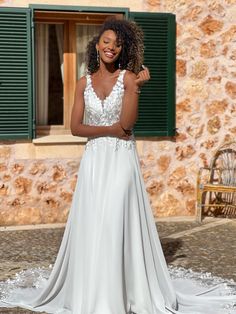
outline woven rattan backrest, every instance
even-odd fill
[[[212,160],[211,169],[210,179],[211,183],[220,184],[222,184],[228,186],[236,186],[236,144],[235,142],[231,142],[223,145],[218,149],[214,156]]]

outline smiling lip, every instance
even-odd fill
[[[110,58],[114,58],[115,54],[111,52],[106,51],[103,53],[107,56],[106,57]]]

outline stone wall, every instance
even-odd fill
[[[154,214],[158,216],[183,215],[194,215],[196,200],[196,178],[199,167],[208,165],[214,151],[224,142],[235,138],[236,132],[236,0],[191,0],[146,0],[147,11],[162,12],[171,12],[176,14],[177,24],[177,88],[176,93],[177,99],[176,114],[178,133],[174,140],[162,140],[144,143],[145,148],[141,157],[147,189],[150,194]]]
[[[55,158],[51,159],[16,159],[14,153],[16,145],[4,145],[0,147],[0,225],[34,224],[43,223],[65,222],[67,217],[76,183],[77,177],[77,173],[79,166],[79,160],[66,158],[58,159]]]
[[[177,85],[176,94],[177,98],[176,113],[178,133],[175,138],[168,139],[162,138],[137,141],[142,171],[149,195],[154,215],[159,216],[194,215],[196,202],[196,179],[199,168],[208,165],[214,150],[227,140],[234,139],[236,131],[236,0],[205,1],[201,0],[192,1],[188,0],[148,0],[144,2],[136,1],[137,9],[156,12],[171,12],[176,14],[177,22]],[[0,225],[37,223],[56,222],[65,221],[68,213],[75,184],[81,154],[63,157],[65,147],[61,146],[62,158],[52,158],[45,153],[43,158],[25,157],[19,157],[16,153],[18,144],[1,143],[0,148]],[[7,1],[12,5],[28,5],[28,1],[13,1]],[[98,1],[92,1],[88,5],[96,5]],[[37,1],[41,3],[52,3],[52,1]],[[123,6],[117,2],[112,6]],[[81,4],[76,0],[72,4]],[[135,9],[135,0],[131,7]],[[29,148],[35,144],[28,143]],[[63,4],[63,0],[57,2]],[[56,148],[60,151],[60,145]],[[85,145],[80,143],[81,148]]]

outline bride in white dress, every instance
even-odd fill
[[[136,75],[141,67],[143,48],[141,30],[131,21],[109,20],[103,25],[98,37],[91,41],[88,47],[88,74],[78,81],[71,121],[72,135],[88,137],[78,173],[78,179],[62,242],[55,263],[48,279],[42,280],[32,287],[16,287],[8,291],[0,302],[0,307],[12,307],[17,306],[40,312],[67,314],[165,314],[169,313],[210,314],[236,313],[236,299],[235,290],[222,285],[206,289],[189,280],[171,280],[159,240],[140,169],[132,128],[137,118],[139,87],[149,76],[147,69]],[[82,123],[84,112],[86,116],[86,124]],[[7,292],[7,282],[5,288]]]

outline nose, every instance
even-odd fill
[[[111,42],[110,42],[108,46],[108,47],[110,50],[114,50],[115,48],[115,44]]]

